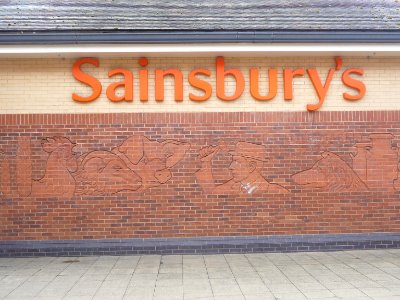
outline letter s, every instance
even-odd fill
[[[189,93],[189,96],[190,100],[195,101],[205,101],[209,99],[212,93],[212,88],[211,84],[207,82],[196,77],[197,74],[203,75],[208,77],[212,74],[211,73],[208,69],[196,69],[191,71],[188,78],[190,85],[204,92],[204,95],[198,96],[192,93]]]
[[[94,66],[99,67],[99,60],[95,58],[81,58],[76,61],[73,66],[72,71],[74,78],[79,81],[91,87],[93,91],[91,95],[87,97],[83,97],[78,95],[74,93],[72,95],[72,100],[80,102],[90,102],[98,98],[101,94],[102,86],[100,82],[96,78],[89,75],[83,72],[80,68],[82,64],[87,63],[93,64]]]
[[[362,76],[365,72],[361,69],[347,69],[342,75],[342,80],[343,84],[350,88],[354,89],[359,92],[358,93],[357,95],[352,95],[348,93],[343,93],[343,98],[346,100],[350,100],[352,101],[361,99],[365,94],[366,92],[366,87],[364,83],[358,80],[354,79],[349,76],[352,74],[354,74]]]

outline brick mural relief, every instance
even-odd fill
[[[366,179],[365,183],[372,190],[386,190],[393,191],[395,187],[393,182],[397,179],[398,173],[398,166],[399,160],[397,147],[392,146],[393,135],[389,133],[383,133],[381,134],[373,134],[369,135],[369,144],[366,148],[365,155],[366,159],[366,163],[362,170],[365,169]]]
[[[364,191],[368,190],[375,191],[396,191],[400,186],[398,176],[399,171],[398,169],[399,159],[398,148],[392,146],[393,135],[389,133],[377,133],[369,135],[369,141],[357,142],[354,146],[355,151],[350,153],[353,163],[353,167],[351,167],[337,155],[331,152],[325,152],[321,154],[322,158],[315,163],[313,167],[307,170],[295,174],[291,177],[295,183],[302,186],[312,188],[317,188],[329,192],[343,192]]]
[[[299,112],[275,113],[162,113],[19,115],[0,115],[0,240],[91,239],[212,236],[377,232],[398,232],[400,228],[400,179],[399,174],[400,112],[319,112],[311,114]]]
[[[143,136],[134,136],[127,139],[119,146],[110,151],[102,150],[97,150],[86,153],[77,158],[73,151],[76,144],[71,142],[68,138],[56,136],[42,139],[41,143],[43,150],[49,154],[44,175],[40,180],[32,180],[32,168],[30,139],[25,137],[18,140],[18,147],[16,161],[16,169],[17,185],[19,196],[52,197],[59,197],[70,198],[76,195],[109,195],[124,191],[144,191],[168,182],[172,177],[170,169],[183,159],[191,144],[172,140],[167,140],[160,142],[148,139]],[[5,167],[1,169],[4,185],[9,182],[10,170]],[[2,160],[3,164],[8,163],[8,160]],[[9,189],[12,184],[7,184]],[[4,188],[4,193],[9,192]]]
[[[41,145],[43,150],[49,154],[44,175],[40,180],[31,180],[31,168],[29,140],[25,138],[19,141],[19,147],[17,159],[17,180],[21,185],[18,189],[20,196],[49,197],[57,197],[70,198],[74,195],[75,187],[75,179],[71,174],[77,170],[77,161],[73,153],[73,149],[76,145],[67,138],[63,137],[42,138]]]
[[[278,193],[288,193],[289,191],[280,185],[268,182],[261,174],[260,171],[264,162],[268,160],[265,146],[248,142],[238,142],[235,147],[234,151],[230,152],[228,150],[227,145],[223,142],[217,145],[203,147],[199,152],[199,158],[201,161],[201,169],[196,172],[196,177],[204,192],[208,194],[244,194]],[[220,152],[229,152],[232,158],[229,168],[232,178],[225,183],[217,185],[214,181],[211,163],[212,159]]]
[[[125,162],[129,169],[135,172],[140,178],[140,186],[139,190],[144,191],[153,187],[156,187],[169,181],[172,177],[170,169],[183,159],[190,147],[189,143],[182,142],[174,140],[167,140],[160,142],[149,139],[143,136],[133,136],[124,141],[121,145],[112,151]]]
[[[322,158],[315,163],[312,168],[293,175],[292,178],[296,184],[297,184],[311,188],[316,188],[331,192],[341,192],[364,191],[369,190],[365,184],[347,163],[334,153],[330,152],[325,152],[321,154]]]
[[[79,165],[78,170],[74,175],[76,182],[76,195],[108,195],[117,193],[125,190],[128,191],[137,191],[141,186],[141,179],[134,171],[130,169],[122,159],[115,153],[107,151],[94,151],[82,156],[79,160]]]
[[[110,195],[125,191],[142,192],[170,181],[172,177],[171,169],[183,159],[192,145],[188,143],[175,140],[155,141],[143,136],[131,136],[110,151],[104,150],[93,150],[78,157],[73,148],[78,146],[66,137],[55,136],[42,139],[41,147],[48,155],[43,177],[38,180],[32,179],[32,166],[31,141],[29,137],[19,137],[15,165],[18,196],[49,197],[59,197],[70,198],[76,195]],[[333,193],[337,192],[394,191],[400,189],[400,183],[398,166],[399,162],[398,148],[392,146],[393,135],[389,133],[377,133],[368,135],[368,140],[354,143],[354,152],[349,153],[352,166],[335,153],[328,151],[321,153],[321,158],[310,168],[291,175],[292,182],[302,188],[314,189]],[[290,192],[287,188],[264,178],[261,171],[264,163],[268,161],[266,146],[259,144],[242,141],[230,147],[224,141],[220,141],[217,145],[204,146],[197,151],[201,167],[193,175],[193,181],[199,185],[205,194],[217,195],[264,194],[285,194]],[[226,153],[230,158],[228,170],[230,179],[221,184],[214,179],[212,162],[217,153]],[[1,152],[0,161],[1,192],[5,196],[11,196],[11,175],[10,160]]]

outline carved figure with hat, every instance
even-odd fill
[[[268,182],[261,174],[261,170],[265,161],[267,161],[266,149],[264,145],[241,141],[236,144],[234,151],[228,151],[225,143],[223,142],[216,146],[206,146],[200,150],[199,156],[202,166],[196,173],[197,180],[205,192],[211,194],[250,194],[266,192],[271,193],[287,193],[288,190],[277,184]],[[212,172],[212,167],[211,162],[215,155],[221,151],[229,152],[232,156],[232,160],[229,168],[232,178],[226,182],[219,185],[215,184]]]

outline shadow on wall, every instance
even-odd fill
[[[18,194],[23,197],[57,197],[70,198],[76,195],[109,195],[124,191],[142,192],[166,183],[172,179],[171,169],[183,159],[191,146],[189,143],[173,140],[155,141],[142,136],[133,136],[128,138],[120,145],[110,151],[102,150],[94,150],[76,158],[74,151],[75,144],[65,137],[47,137],[41,141],[41,147],[48,155],[44,176],[38,180],[32,180],[32,163],[31,142],[29,137],[21,137],[18,141],[18,145],[15,168]],[[369,135],[369,140],[356,143],[350,156],[353,162],[351,166],[333,152],[323,152],[320,158],[311,168],[292,175],[293,182],[301,187],[329,192],[397,191],[400,187],[398,176],[398,149],[392,147],[393,134],[382,133]],[[270,182],[261,175],[263,163],[268,160],[265,145],[241,141],[233,145],[234,149],[230,151],[225,142],[200,148],[198,158],[202,167],[193,175],[193,181],[197,181],[205,194],[228,194],[232,195],[249,194],[285,194],[290,193],[286,188],[278,184]],[[229,167],[230,179],[222,184],[215,183],[211,162],[218,153],[230,154],[231,159]],[[0,152],[0,190],[4,197],[11,197],[10,159]]]

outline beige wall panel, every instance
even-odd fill
[[[236,67],[242,71],[246,82],[245,91],[239,99],[231,102],[225,102],[218,99],[215,94],[215,58],[149,58],[149,100],[146,104],[139,101],[138,62],[137,58],[101,58],[99,69],[88,65],[83,69],[103,82],[103,92],[97,100],[86,104],[74,102],[71,97],[74,92],[84,96],[90,94],[90,89],[73,78],[71,69],[75,59],[0,59],[0,113],[78,113],[111,112],[135,112],[240,111],[305,111],[307,103],[317,103],[316,93],[307,75],[294,80],[294,98],[291,102],[283,100],[283,68],[317,68],[324,83],[329,68],[335,68],[335,57],[321,57],[225,58],[226,68]],[[343,65],[340,71],[336,71],[321,111],[387,110],[400,110],[400,57],[343,57]],[[108,78],[108,71],[115,68],[123,68],[131,70],[134,74],[134,102],[113,103],[105,96],[107,86],[112,82],[118,81],[117,77]],[[179,103],[174,101],[174,87],[172,78],[165,79],[165,101],[160,103],[154,100],[154,68],[181,68],[184,75],[184,101]],[[250,95],[249,72],[250,67],[260,67],[260,92],[264,95],[267,91],[267,68],[278,68],[278,94],[273,100],[262,102],[254,100]],[[188,92],[201,93],[188,85],[187,78],[190,71],[196,68],[208,68],[213,74],[208,80],[213,85],[213,96],[206,102],[197,103],[189,100]],[[363,99],[356,101],[345,101],[341,95],[345,92],[354,92],[342,84],[341,75],[347,68],[363,68],[365,73],[361,80],[366,84],[367,92]],[[234,86],[232,79],[227,77],[226,85],[228,92],[233,92]]]

